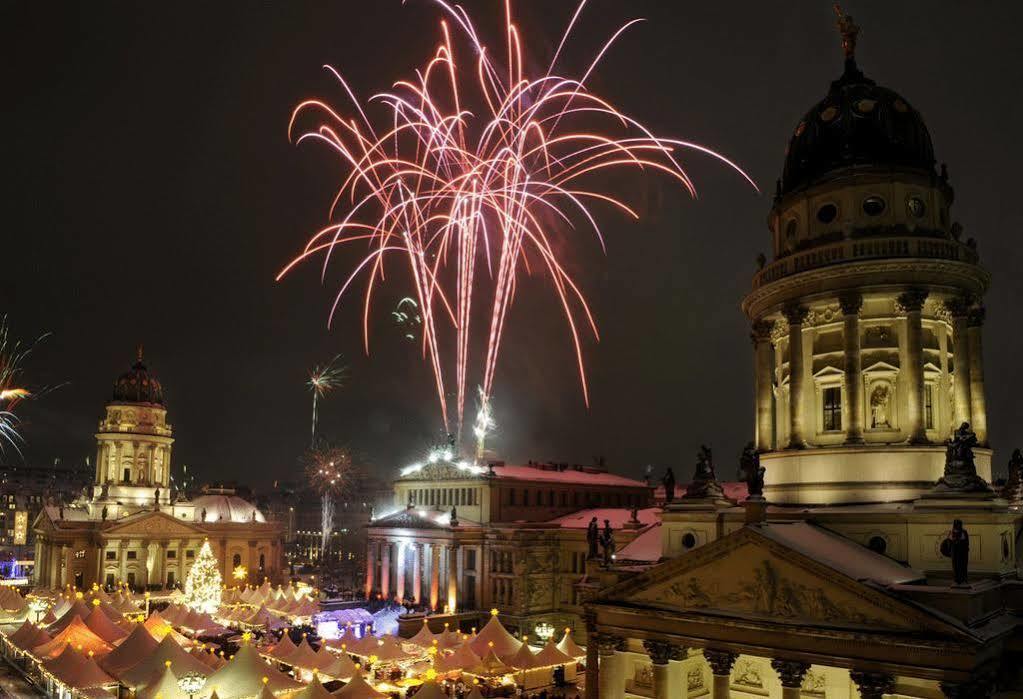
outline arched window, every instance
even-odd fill
[[[237,567],[241,565],[241,556],[238,552],[233,555],[232,563],[233,561],[233,567]]]

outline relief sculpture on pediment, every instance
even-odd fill
[[[712,609],[756,614],[778,620],[801,619],[828,622],[842,622],[867,625],[892,626],[893,620],[884,619],[838,598],[820,581],[807,576],[800,580],[782,573],[772,559],[762,559],[752,570],[737,574],[722,574],[723,571],[701,570],[677,579],[654,594],[656,600],[686,609]]]

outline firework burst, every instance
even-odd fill
[[[4,453],[8,447],[13,448],[21,456],[20,446],[23,441],[18,431],[19,420],[15,411],[20,402],[33,396],[33,393],[22,385],[23,364],[38,343],[49,334],[44,334],[31,343],[23,344],[11,337],[7,319],[4,315],[0,320],[0,453]]]
[[[318,421],[318,400],[333,390],[342,386],[347,376],[347,367],[339,364],[342,356],[338,355],[325,365],[318,365],[311,371],[306,385],[312,393],[312,412],[311,447],[316,448],[316,432]]]
[[[695,197],[696,190],[682,163],[690,153],[706,154],[730,166],[755,187],[738,166],[717,153],[691,142],[656,136],[640,122],[589,89],[588,79],[615,40],[639,19],[626,23],[601,47],[586,70],[577,76],[558,75],[559,59],[586,1],[578,4],[546,72],[528,76],[524,66],[525,38],[513,18],[511,0],[505,0],[504,54],[500,59],[485,47],[465,8],[440,0],[433,0],[443,13],[438,49],[413,76],[361,102],[337,71],[328,66],[353,104],[354,116],[348,118],[321,99],[309,99],[295,107],[288,134],[299,142],[317,140],[333,148],[348,168],[330,210],[330,224],[312,236],[302,252],[281,271],[278,280],[303,261],[322,255],[322,279],[335,251],[355,246],[364,250],[336,293],[330,318],[360,275],[365,285],[362,298],[364,347],[369,352],[369,319],[375,290],[385,281],[385,262],[393,258],[404,273],[392,276],[411,287],[422,321],[422,352],[431,369],[445,429],[461,434],[468,387],[478,382],[481,404],[489,412],[497,363],[508,317],[522,273],[548,278],[566,323],[585,404],[590,403],[582,348],[585,332],[599,340],[596,323],[581,287],[567,271],[564,258],[577,242],[579,228],[589,229],[603,248],[602,232],[591,206],[598,205],[638,219],[632,207],[594,181],[594,173],[627,168],[666,175]],[[378,109],[383,118],[371,119]]]
[[[312,449],[307,453],[305,471],[310,487],[321,496],[321,540],[320,555],[322,561],[327,551],[334,524],[335,501],[351,487],[353,470],[351,458],[347,450],[333,447],[318,449]]]

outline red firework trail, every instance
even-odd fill
[[[638,219],[628,204],[586,182],[591,172],[627,168],[657,171],[677,180],[694,198],[697,191],[679,160],[684,153],[699,152],[725,163],[756,187],[743,170],[725,157],[695,143],[657,136],[635,119],[588,89],[587,80],[616,38],[640,19],[626,23],[608,39],[579,78],[557,75],[558,59],[586,2],[578,4],[545,75],[524,74],[522,38],[512,16],[511,0],[504,1],[507,70],[499,70],[462,6],[433,0],[447,17],[440,22],[442,38],[433,56],[411,78],[367,99],[365,109],[338,71],[326,65],[343,87],[357,115],[347,118],[319,98],[303,101],[293,110],[288,136],[299,143],[312,138],[330,145],[351,170],[341,184],[330,210],[330,224],[312,236],[302,252],[279,273],[278,280],[301,262],[321,254],[324,278],[334,249],[360,243],[367,250],[336,293],[330,317],[360,274],[364,278],[363,329],[365,348],[369,351],[368,321],[375,288],[385,280],[384,259],[397,257],[407,269],[422,316],[422,352],[431,365],[445,429],[450,425],[447,391],[448,370],[454,372],[456,430],[461,433],[471,357],[472,317],[478,303],[488,315],[480,392],[482,402],[489,401],[509,308],[513,303],[520,270],[539,270],[549,276],[566,320],[577,363],[584,402],[589,403],[580,332],[587,328],[599,340],[596,323],[581,289],[565,269],[560,257],[580,221],[604,244],[601,230],[588,205],[598,201]],[[449,20],[475,56],[469,65],[458,63]],[[385,115],[377,122],[368,117],[369,104]],[[298,121],[312,125],[294,139]],[[586,122],[585,130],[573,130],[573,123]]]

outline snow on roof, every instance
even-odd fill
[[[880,554],[874,552],[858,543],[817,526],[804,522],[788,523],[770,523],[755,525],[758,531],[765,536],[845,575],[856,580],[870,580],[885,585],[899,584],[922,580],[924,576],[917,571]]]
[[[656,562],[662,557],[662,550],[661,523],[658,521],[641,531],[635,538],[616,553],[616,560],[623,561]]]
[[[564,528],[586,529],[591,519],[596,516],[600,528],[604,526],[604,521],[608,519],[613,529],[620,529],[631,520],[632,509],[626,508],[597,508],[580,510],[551,520],[551,524],[557,524]],[[658,515],[661,511],[660,508],[647,508],[638,510],[637,516],[641,524],[650,525],[659,521]]]
[[[514,480],[570,483],[616,487],[624,487],[643,488],[648,487],[644,482],[605,472],[592,472],[568,468],[564,470],[548,470],[528,465],[494,465],[492,469],[497,478]]]

